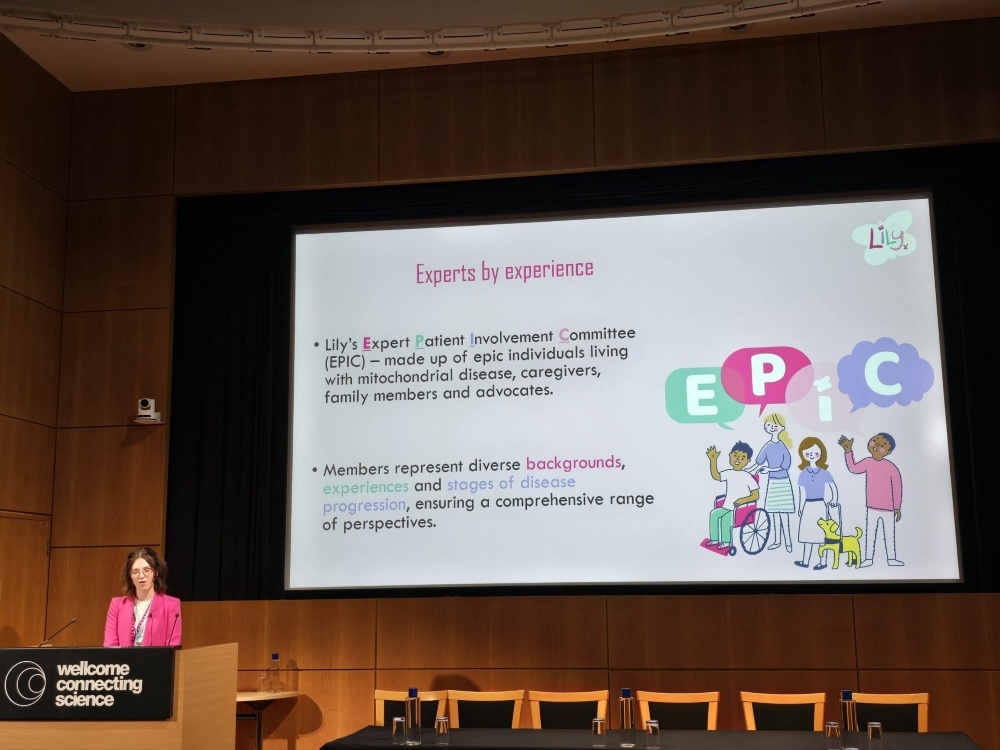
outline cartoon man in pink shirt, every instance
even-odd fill
[[[868,442],[867,447],[871,456],[855,462],[852,449],[853,438],[849,439],[842,435],[837,442],[843,448],[847,468],[852,474],[865,474],[866,488],[865,559],[861,562],[860,568],[872,566],[879,525],[881,524],[888,566],[904,566],[896,556],[895,523],[901,519],[902,481],[899,469],[887,458],[895,448],[895,442],[891,435],[885,432],[874,435]]]

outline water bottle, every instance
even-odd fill
[[[857,707],[851,690],[842,690],[840,703],[842,723],[842,747],[846,750],[860,750],[862,741],[857,718]]]
[[[272,653],[270,664],[267,671],[267,683],[269,692],[277,692],[281,690],[279,655],[278,653]]]
[[[405,745],[421,745],[420,708],[420,703],[417,688],[412,687],[408,689],[408,693],[405,705]]]
[[[636,746],[635,720],[635,707],[633,698],[631,688],[622,688],[620,702],[621,738],[620,747],[625,748],[632,748]]]

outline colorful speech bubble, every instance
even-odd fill
[[[845,356],[838,362],[837,371],[840,391],[849,397],[853,405],[852,411],[871,405],[886,408],[894,404],[905,406],[914,401],[919,401],[934,383],[934,371],[930,363],[921,358],[916,348],[911,344],[898,344],[890,337],[883,337],[874,342],[863,341],[856,344],[851,354]]]
[[[704,368],[684,368],[673,371],[665,380],[665,404],[668,415],[677,422],[689,424],[696,423],[716,423],[726,429],[732,429],[727,423],[739,418],[744,410],[744,406],[731,399],[722,386],[720,368],[702,367]]]
[[[722,388],[736,401],[743,404],[757,404],[762,415],[767,404],[782,404],[800,400],[808,391],[808,386],[802,391],[802,384],[796,379],[796,387],[790,387],[795,375],[810,364],[809,358],[801,351],[792,347],[779,346],[740,349],[727,357],[721,369]]]
[[[803,397],[788,405],[788,411],[798,423],[818,434],[829,433],[840,434],[860,431],[857,416],[854,412],[850,399],[836,387],[837,381],[837,363],[827,362],[814,362],[794,375],[789,384],[789,391],[807,391]]]

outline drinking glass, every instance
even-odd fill
[[[658,720],[647,720],[645,723],[645,730],[646,746],[647,750],[660,750],[660,728]]]
[[[606,723],[604,718],[594,718],[592,721],[592,747],[599,748],[604,748],[606,745]]]
[[[394,717],[392,720],[392,745],[404,745],[406,732],[405,717]]]
[[[867,726],[868,744],[868,750],[883,750],[883,731],[881,722],[869,722]]]
[[[267,672],[260,672],[257,674],[256,691],[259,692],[267,692]]]
[[[449,721],[448,717],[437,717],[435,723],[435,745],[448,745],[450,741]]]
[[[825,723],[825,728],[826,746],[827,750],[842,750],[842,736],[839,722],[832,721]]]

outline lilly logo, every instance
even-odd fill
[[[852,234],[853,240],[864,248],[864,259],[869,265],[877,266],[900,257],[908,256],[918,248],[916,238],[908,232],[913,220],[912,214],[907,211],[898,211],[875,224],[868,224],[857,227]]]
[[[8,700],[14,705],[23,708],[31,706],[38,702],[44,693],[46,686],[46,677],[40,666],[30,661],[22,661],[13,665],[8,671],[4,681],[4,690]]]

